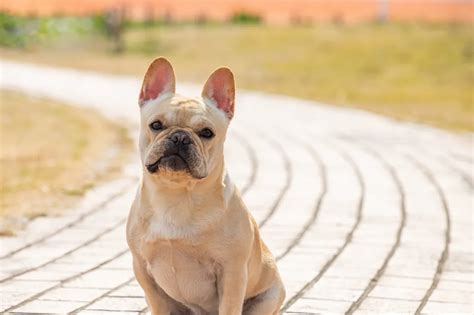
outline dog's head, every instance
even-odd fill
[[[139,101],[141,112],[140,150],[144,171],[156,178],[174,182],[184,182],[203,179],[223,161],[223,146],[228,126],[234,112],[234,104],[235,86],[232,72],[227,68],[219,68],[211,74],[203,88],[201,100],[189,98],[175,94],[175,76],[171,64],[164,58],[157,58],[151,64],[146,72],[140,94]]]

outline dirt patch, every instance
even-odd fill
[[[68,208],[88,190],[99,182],[117,175],[131,147],[131,143],[127,136],[126,129],[110,122],[92,111],[68,106],[48,100],[34,98],[12,92],[0,91],[1,104],[0,119],[1,145],[0,158],[1,175],[0,188],[0,235],[10,235],[23,226],[31,219],[40,216],[59,214]]]

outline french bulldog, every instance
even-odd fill
[[[257,315],[278,314],[285,297],[285,291],[273,256],[262,240],[256,223],[246,207],[238,190],[229,177],[224,166],[224,144],[228,127],[234,113],[235,86],[232,72],[227,68],[219,68],[212,73],[205,84],[200,99],[181,96],[175,93],[175,75],[171,64],[164,58],[157,58],[150,65],[145,75],[139,98],[141,125],[139,140],[139,149],[143,168],[141,182],[131,208],[127,225],[127,241],[133,257],[133,267],[136,278],[145,293],[147,303],[152,314],[217,314],[222,315],[253,314]]]

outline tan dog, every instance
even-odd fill
[[[152,62],[145,76],[139,100],[141,108],[141,128],[139,144],[143,169],[142,181],[131,209],[127,227],[127,240],[133,255],[133,265],[136,278],[144,290],[151,314],[253,314],[258,315],[277,314],[284,299],[285,293],[273,256],[261,239],[257,225],[245,206],[238,191],[225,171],[223,152],[227,129],[234,112],[234,81],[232,72],[226,68],[220,68],[211,75],[205,85],[202,94],[203,100],[197,100],[176,95],[174,72],[169,62],[161,57]]]

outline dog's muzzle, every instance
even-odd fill
[[[151,173],[157,172],[159,168],[168,169],[174,171],[183,171],[190,170],[187,159],[190,154],[191,146],[192,142],[191,138],[187,132],[179,130],[175,132],[168,136],[168,137],[163,144],[165,147],[164,153],[157,161],[152,164],[146,165],[147,170]]]

